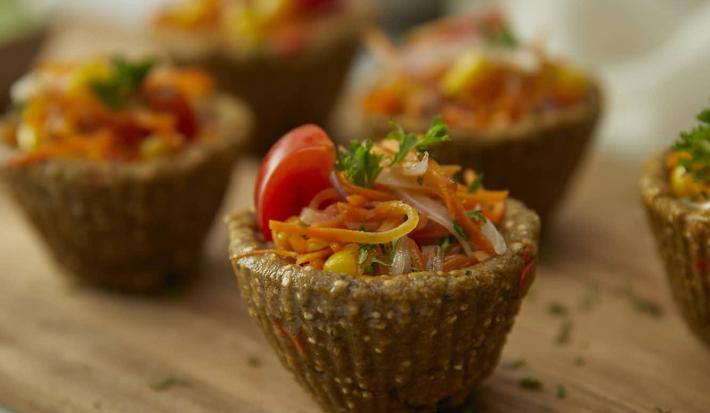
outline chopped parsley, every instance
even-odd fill
[[[519,380],[519,386],[525,389],[530,390],[538,390],[542,388],[542,383],[540,380],[530,377],[525,377]]]
[[[519,41],[516,36],[508,25],[499,25],[492,28],[488,31],[486,38],[491,45],[507,48],[514,48],[519,46]]]
[[[480,222],[484,220],[483,211],[479,208],[473,210],[467,211],[467,215],[472,221],[476,222]]]
[[[393,129],[385,138],[395,140],[399,143],[399,149],[391,161],[390,166],[394,165],[402,161],[411,151],[415,150],[419,153],[425,152],[431,147],[449,140],[447,125],[438,117],[433,120],[429,130],[419,139],[416,134],[405,132],[401,126],[394,122],[390,122]]]
[[[117,57],[112,60],[112,72],[110,78],[99,80],[95,80],[90,83],[90,88],[99,99],[107,106],[112,109],[118,109],[127,105],[156,63],[151,59],[140,61],[134,63],[120,57]]]
[[[189,382],[186,380],[181,378],[175,377],[169,376],[171,377],[166,377],[160,380],[150,383],[149,386],[155,391],[164,391],[176,386],[189,386]]]
[[[558,399],[562,399],[566,397],[567,393],[566,387],[564,385],[560,384],[558,384],[556,390],[556,396]]]
[[[570,320],[566,320],[560,327],[556,336],[555,340],[556,344],[561,345],[567,343],[569,340],[573,326],[573,324]]]
[[[450,236],[446,236],[441,239],[440,246],[442,254],[445,254],[451,247],[451,240]]]
[[[461,224],[455,221],[454,220],[453,227],[454,231],[462,238],[466,240],[468,240],[468,235],[465,231]]]
[[[657,303],[639,296],[632,291],[628,291],[627,294],[630,301],[635,310],[641,313],[655,318],[659,318],[663,316],[664,312],[663,308]]]
[[[697,120],[701,123],[689,131],[682,132],[679,138],[671,148],[675,151],[681,151],[688,154],[688,157],[679,157],[677,163],[691,173],[692,178],[697,181],[710,181],[710,107],[697,115]]]
[[[474,179],[469,183],[468,188],[468,192],[470,193],[474,193],[478,191],[481,188],[484,175],[483,173],[476,175]]]
[[[556,316],[566,316],[569,312],[569,310],[567,306],[561,303],[557,302],[552,302],[548,304],[547,310],[549,314]]]
[[[371,188],[374,184],[376,179],[382,168],[381,163],[384,155],[372,153],[373,143],[369,139],[361,142],[353,141],[346,147],[340,147],[338,151],[335,169],[344,173],[346,178],[353,183],[362,187]]]
[[[524,359],[518,359],[503,363],[502,362],[502,367],[506,369],[512,370],[516,370],[521,368],[525,366],[526,364]]]
[[[574,359],[574,365],[577,366],[584,366],[586,363],[586,361],[583,357],[579,356]]]

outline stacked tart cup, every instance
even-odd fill
[[[674,147],[654,157],[648,162],[641,184],[642,198],[671,289],[673,299],[690,328],[700,339],[710,346],[710,213],[708,175],[708,143],[710,139],[710,111],[706,111],[699,116],[701,124],[691,131],[683,133]]]
[[[327,412],[433,412],[441,406],[459,406],[474,388],[493,371],[526,291],[534,279],[540,221],[536,214],[504,193],[479,188],[471,193],[450,177],[459,167],[435,163],[423,145],[437,133],[418,137],[398,129],[396,141],[353,143],[337,152],[321,130],[311,125],[292,131],[274,146],[265,160],[257,180],[256,212],[240,212],[228,216],[231,260],[242,292],[252,314],[283,364]],[[299,168],[298,159],[320,160],[321,170]],[[278,197],[290,210],[268,206]],[[463,204],[468,219],[453,211]],[[317,195],[299,199],[304,192]],[[473,181],[472,171],[464,172]],[[300,179],[310,173],[311,180]]]
[[[0,176],[21,209],[43,239],[57,262],[70,274],[81,280],[117,289],[145,291],[160,287],[168,278],[190,276],[197,270],[203,242],[226,189],[238,149],[245,144],[251,121],[250,115],[243,105],[214,91],[210,77],[193,69],[178,69],[149,60],[131,61],[118,57],[89,59],[79,62],[50,62],[42,64],[15,84],[12,91],[16,110],[7,114],[2,123],[2,163]]]
[[[188,0],[158,15],[154,23],[155,31],[170,56],[179,62],[203,66],[216,77],[221,87],[245,100],[254,109],[257,125],[251,144],[251,150],[263,153],[286,131],[305,122],[326,122],[340,92],[360,43],[360,33],[370,18],[370,1],[340,0],[281,0],[266,2],[250,2],[227,0]]]
[[[356,100],[365,127],[364,136],[379,136],[389,128],[389,120],[394,119],[406,128],[419,131],[425,130],[432,116],[441,115],[451,128],[451,141],[435,150],[434,154],[440,161],[473,167],[485,174],[488,184],[495,188],[505,188],[532,208],[545,220],[559,204],[590,141],[600,113],[600,90],[591,77],[568,64],[551,58],[537,44],[522,44],[515,36],[504,16],[497,11],[451,18],[429,24],[412,31],[398,50],[382,36],[372,36],[371,46],[385,65],[374,78],[366,93]]]

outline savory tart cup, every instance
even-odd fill
[[[642,200],[664,265],[674,301],[692,331],[707,344],[710,345],[710,210],[707,203],[700,203],[678,198],[672,194],[667,179],[668,175],[663,154],[653,158],[648,162],[641,183]]]
[[[481,128],[450,127],[449,134],[451,140],[432,149],[432,156],[442,163],[459,165],[472,168],[484,173],[487,186],[491,188],[506,188],[515,197],[537,212],[545,223],[562,199],[591,139],[601,111],[601,95],[598,86],[591,84],[585,100],[577,105],[527,117],[507,127],[492,127]],[[392,128],[389,123],[393,120],[401,124],[404,129],[423,132],[429,128],[431,119],[395,116],[369,112],[361,115],[366,128],[364,136],[384,136]]]
[[[217,102],[218,136],[201,138],[175,155],[138,162],[118,164],[58,158],[23,166],[0,168],[0,178],[49,248],[57,263],[79,280],[112,288],[141,291],[150,290],[161,286],[168,278],[192,275],[198,267],[203,242],[223,197],[239,147],[244,144],[251,123],[249,111],[241,104],[227,97],[220,97]],[[14,156],[18,150],[4,150],[6,156]]]
[[[509,246],[507,252],[471,267],[450,272],[422,272],[399,275],[353,276],[296,266],[273,254],[233,259],[233,267],[250,313],[256,320],[284,365],[327,412],[434,412],[438,406],[456,406],[463,402],[472,389],[493,371],[522,300],[534,278],[540,222],[536,214],[511,199],[501,230]],[[234,256],[265,247],[252,212],[242,212],[227,217],[230,234],[230,254]]]
[[[186,33],[168,28],[160,28],[155,31],[160,42],[170,58],[181,64],[204,67],[216,79],[220,89],[240,97],[253,109],[256,122],[248,150],[263,155],[276,140],[289,130],[304,123],[322,124],[327,121],[339,96],[351,65],[360,46],[360,34],[370,19],[371,12],[367,2],[352,1],[356,6],[323,25],[303,49],[289,54],[246,52],[223,42],[217,35],[201,33]]]

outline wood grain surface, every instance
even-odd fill
[[[4,195],[0,195],[0,411],[33,412],[213,412],[316,413],[318,408],[279,363],[246,311],[227,260],[225,227],[219,219],[209,240],[201,279],[187,287],[173,289],[158,296],[132,296],[104,292],[77,285],[62,276],[47,255],[41,243]],[[594,156],[585,166],[554,226],[549,225],[537,279],[521,311],[504,352],[501,365],[479,389],[463,412],[710,412],[710,351],[689,333],[672,304],[638,198],[637,183],[641,165]],[[126,41],[114,42],[111,37],[92,34],[101,29],[65,23],[49,45],[50,55],[76,55],[90,51],[126,49]],[[257,160],[241,159],[223,211],[249,207]],[[130,36],[131,45],[146,46]]]

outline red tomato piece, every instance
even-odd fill
[[[297,128],[286,134],[272,146],[261,165],[256,182],[254,199],[258,222],[265,239],[271,240],[271,232],[268,226],[269,220],[284,220],[299,213],[318,192],[331,187],[329,177],[334,167],[336,157],[335,146],[326,133],[316,125],[309,124]]]

